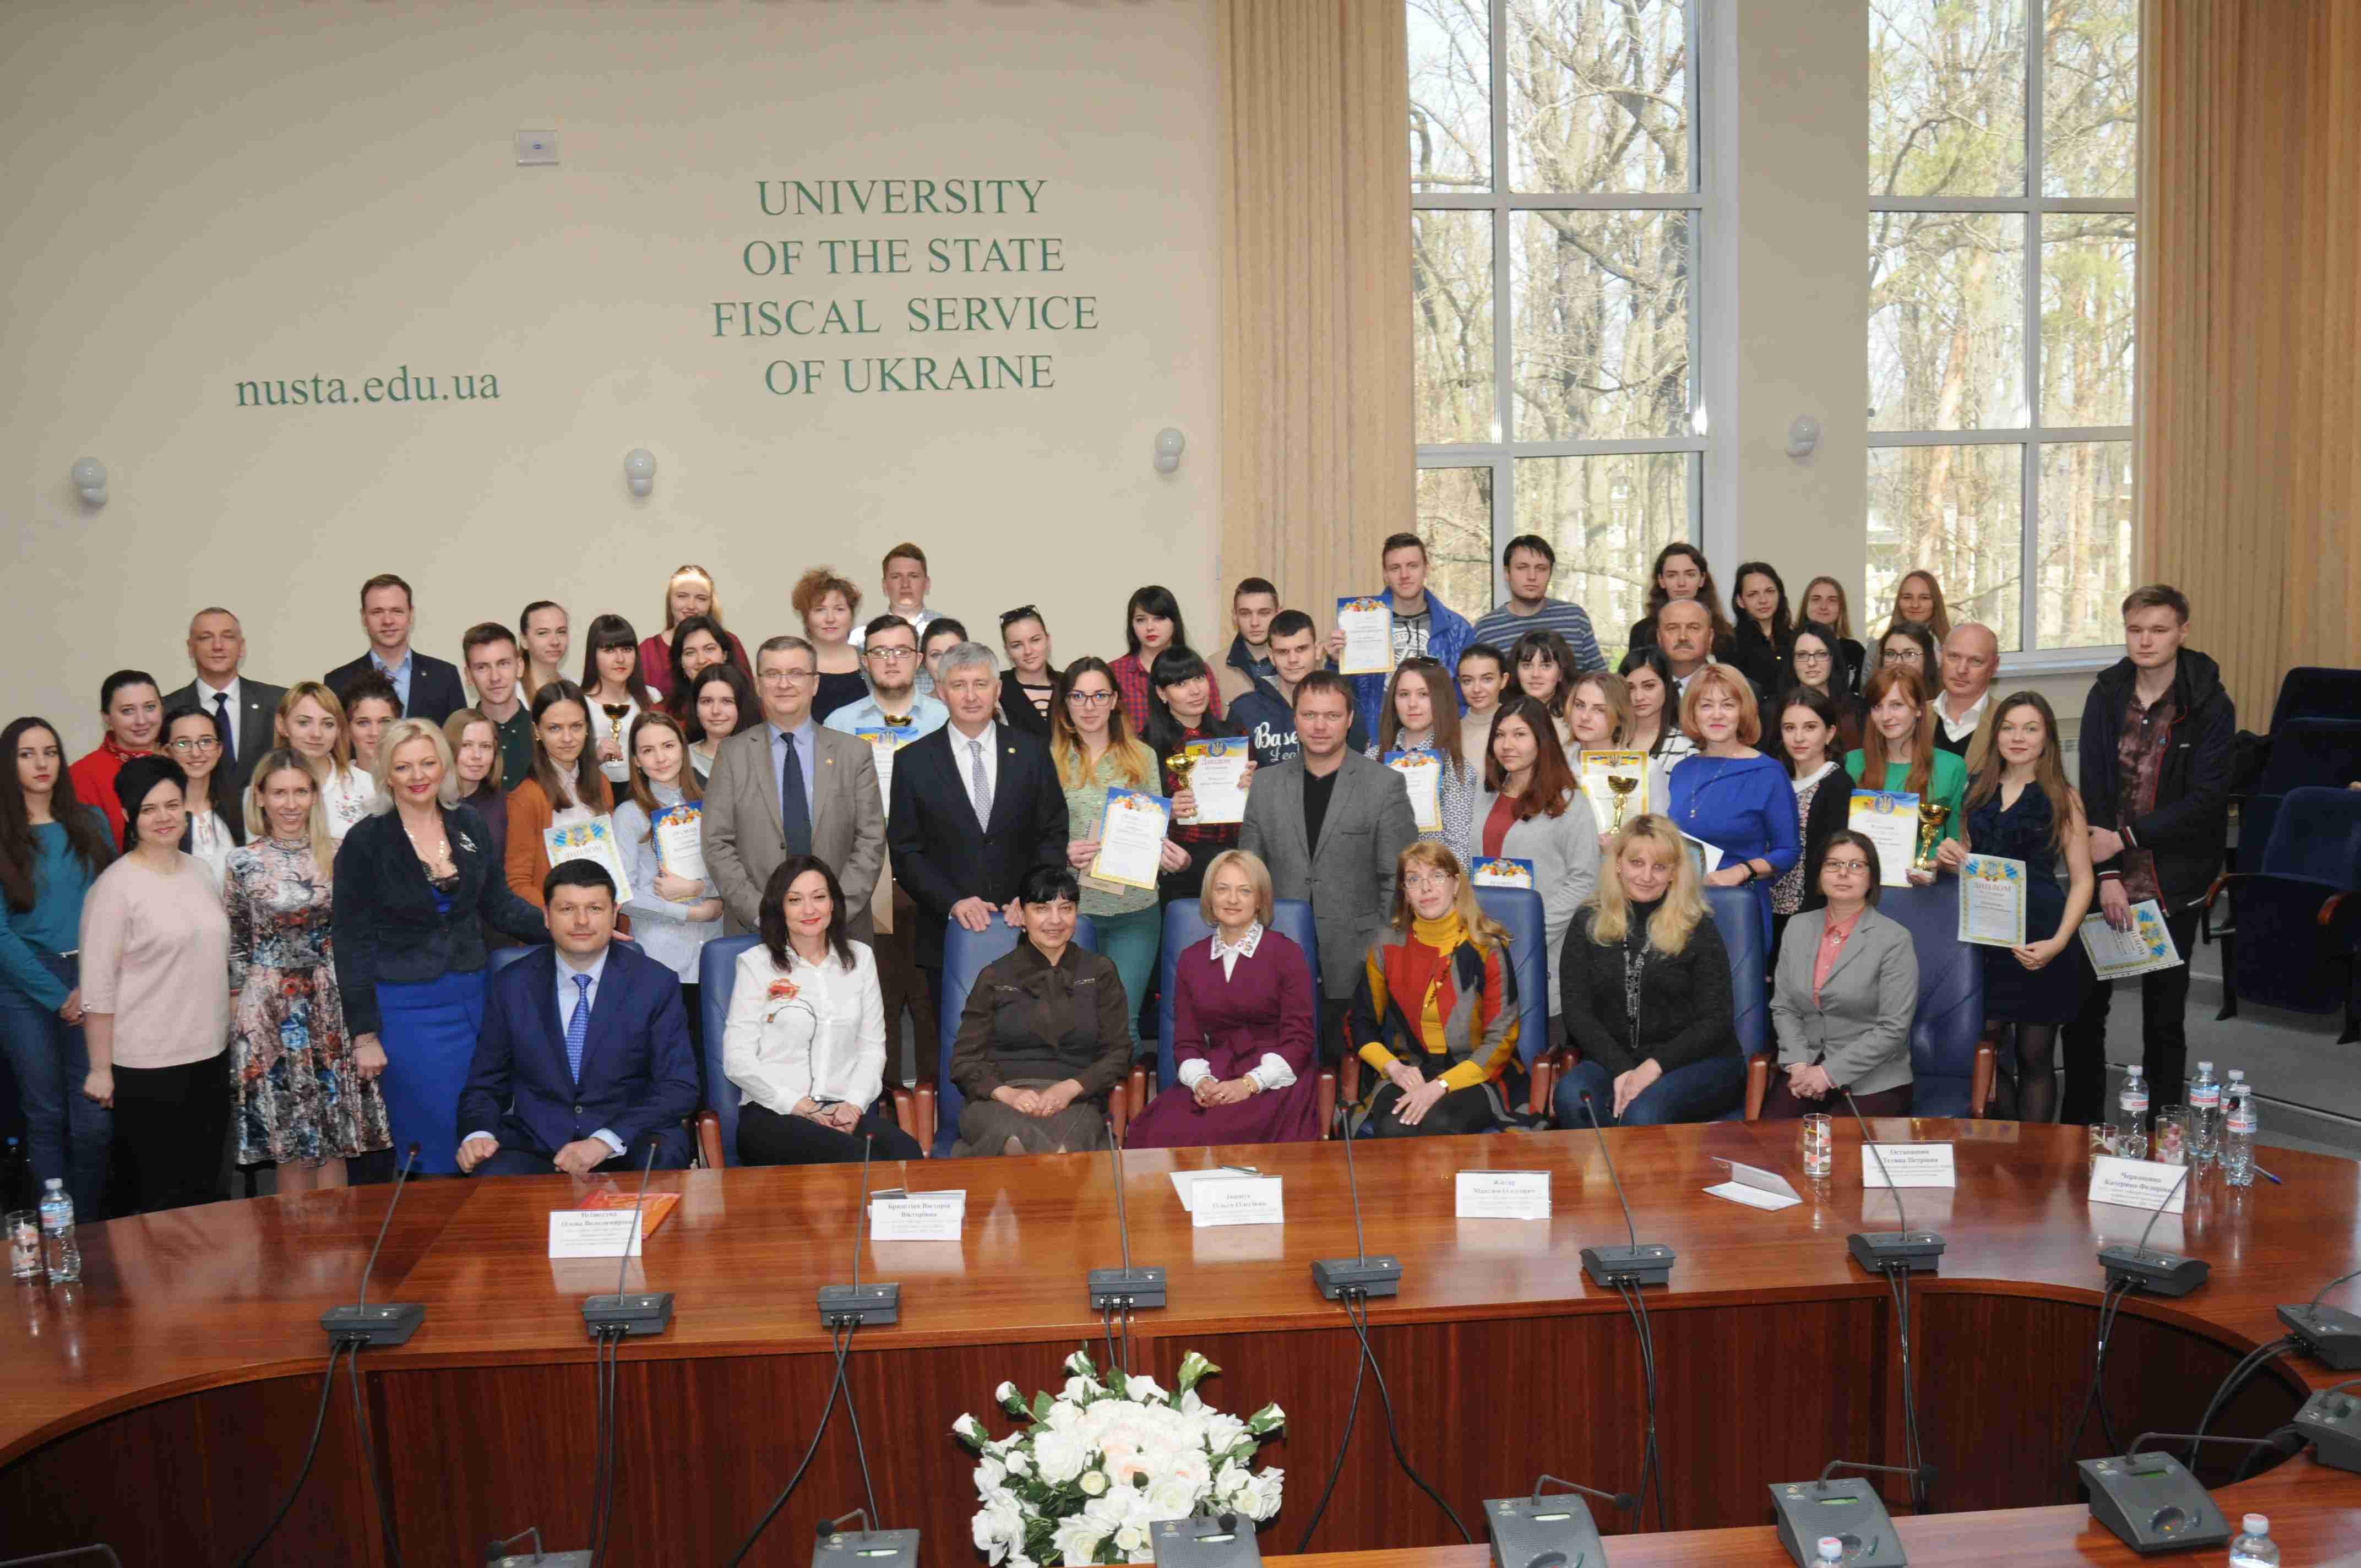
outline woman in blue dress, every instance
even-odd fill
[[[1938,856],[1938,866],[1957,875],[1971,853],[2023,861],[2026,905],[2024,946],[1982,948],[1985,1034],[2005,1070],[1997,1088],[2015,1103],[2002,1108],[2021,1122],[2052,1122],[2057,1109],[2056,1046],[2059,1026],[2076,1016],[2093,977],[2078,933],[2094,896],[2094,881],[2081,797],[2066,782],[2054,713],[2042,696],[2022,691],[1997,703],[1976,741],[1973,780],[1965,796],[1965,841],[1946,840]],[[2062,855],[2069,877],[2062,888],[2055,868]],[[2014,1056],[1999,1036],[2015,1034]]]
[[[482,819],[458,799],[461,787],[447,742],[437,726],[405,718],[390,728],[379,751],[382,772],[368,814],[346,834],[335,862],[334,949],[336,977],[356,1056],[381,1046],[386,1064],[380,1082],[395,1149],[420,1145],[419,1171],[457,1174],[457,1101],[471,1063],[484,1007],[488,927],[531,944],[549,939],[542,912],[509,890]]]
[[[1759,907],[1765,951],[1769,949],[1772,927],[1771,888],[1777,879],[1797,863],[1803,848],[1794,791],[1784,765],[1754,748],[1763,734],[1759,712],[1747,681],[1731,666],[1709,663],[1691,675],[1681,707],[1682,727],[1698,751],[1667,773],[1668,816],[1681,833],[1720,850],[1719,866],[1703,879],[1709,886],[1749,887]]]

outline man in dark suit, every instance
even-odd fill
[[[887,840],[895,879],[910,894],[918,915],[915,956],[939,1013],[946,928],[951,920],[978,932],[1002,917],[1029,868],[1067,864],[1068,817],[1064,795],[1047,748],[1038,738],[1001,726],[994,718],[999,688],[994,656],[981,644],[966,641],[941,655],[936,696],[950,713],[946,727],[899,750],[892,772]]]
[[[684,1123],[698,1104],[697,1080],[679,982],[670,969],[614,939],[615,884],[603,867],[575,860],[552,868],[544,884],[547,926],[554,945],[510,966],[492,978],[469,1077],[458,1102],[458,1168],[472,1174],[513,1175],[636,1170],[653,1144],[656,1167],[685,1169],[691,1151]]]
[[[285,688],[245,678],[240,669],[247,646],[237,617],[226,609],[208,607],[192,617],[186,644],[197,678],[164,697],[166,711],[186,705],[213,716],[225,750],[212,794],[218,809],[236,816],[234,829],[243,822],[242,796],[256,763],[274,745],[276,714]]]
[[[1406,790],[1398,773],[1346,746],[1345,738],[1354,716],[1352,686],[1338,674],[1316,670],[1304,677],[1294,692],[1294,713],[1301,751],[1293,760],[1257,771],[1241,829],[1240,848],[1263,859],[1270,873],[1275,897],[1311,902],[1319,946],[1323,988],[1320,1048],[1324,1062],[1343,1055],[1345,1015],[1365,970],[1368,948],[1391,917],[1398,858],[1419,836]]]
[[[328,672],[323,682],[340,696],[346,683],[373,668],[392,682],[402,705],[401,717],[422,718],[439,726],[453,713],[468,705],[457,667],[411,648],[413,607],[412,592],[405,580],[394,574],[381,574],[364,582],[361,594],[361,621],[372,645],[363,656]]]

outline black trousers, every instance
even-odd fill
[[[2088,1124],[2104,1119],[2105,1038],[2112,993],[2117,984],[2137,983],[2142,1001],[2143,1063],[2154,1110],[2185,1103],[2185,1077],[2188,1054],[2186,1012],[2191,981],[2189,963],[2137,977],[2136,981],[2099,982],[2089,988],[2081,1013],[2060,1031],[2063,1086],[2059,1119],[2061,1123]],[[2178,950],[2186,958],[2194,950],[2201,912],[2194,907],[2168,916],[2166,924]]]
[[[132,1212],[151,1212],[221,1201],[222,1156],[228,1127],[230,1097],[225,1060],[219,1054],[197,1062],[154,1069],[115,1067],[115,1146]]]
[[[1319,1000],[1318,1014],[1319,1037],[1316,1043],[1318,1062],[1324,1067],[1337,1067],[1346,1053],[1346,1023],[1351,1005],[1350,1000],[1323,996]]]
[[[873,1158],[913,1160],[923,1157],[923,1149],[890,1119],[867,1111],[850,1131],[840,1131],[803,1116],[781,1114],[750,1101],[741,1104],[737,1138],[738,1160],[744,1166],[785,1166],[831,1163],[858,1163],[863,1158],[864,1136],[874,1138]]]

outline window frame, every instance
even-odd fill
[[[2136,111],[2148,88],[2146,27],[2142,20],[2133,148],[2134,189],[2129,197],[2054,197],[2044,194],[2045,39],[2049,0],[2023,0],[2026,9],[2025,163],[2023,193],[2005,197],[1897,197],[1869,193],[1870,225],[1883,213],[1946,213],[2019,215],[2025,223],[2023,350],[2027,424],[1997,429],[1942,431],[1866,431],[1871,454],[1881,448],[2015,444],[2021,449],[2018,615],[2022,643],[2037,641],[2039,609],[2038,553],[2041,453],[2045,446],[2082,442],[2125,442],[2130,447],[2135,562],[2138,546],[2138,481],[2141,448],[2136,391],[2142,348],[2137,329],[2140,291],[2145,285],[2145,223],[2138,171],[2145,128]],[[2047,425],[2042,395],[2042,268],[2045,216],[2074,214],[2125,214],[2133,220],[2134,421],[2127,424],[2092,426]],[[2103,668],[2122,657],[2119,642],[2003,652],[2011,673],[2070,673]],[[1866,628],[1878,623],[1887,606],[1869,602],[1866,562],[1861,587]],[[1871,323],[1864,321],[1863,341],[1866,379]]]
[[[1709,71],[1706,54],[1722,30],[1705,15],[1722,0],[1684,0],[1689,189],[1682,192],[1554,193],[1513,192],[1506,45],[1510,0],[1488,0],[1491,189],[1482,192],[1422,192],[1411,180],[1411,210],[1490,213],[1494,440],[1472,443],[1416,443],[1415,470],[1472,468],[1490,471],[1491,598],[1480,607],[1452,606],[1474,623],[1509,598],[1501,555],[1509,542],[1526,531],[1517,524],[1516,466],[1522,459],[1675,453],[1687,455],[1686,541],[1706,547],[1710,445],[1704,323],[1713,284],[1723,271],[1711,243],[1727,225],[1708,177],[1720,150],[1715,143],[1719,73]],[[1679,211],[1690,214],[1686,336],[1689,435],[1565,441],[1517,441],[1516,428],[1513,214],[1522,210]],[[1619,646],[1624,627],[1599,620],[1597,606],[1591,609],[1603,643]]]

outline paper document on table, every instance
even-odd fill
[[[1763,1210],[1774,1211],[1800,1203],[1801,1198],[1785,1179],[1775,1173],[1734,1161],[1716,1159],[1731,1172],[1731,1179],[1703,1190],[1708,1194]]]
[[[1170,1179],[1185,1212],[1193,1212],[1194,1191],[1199,1183],[1258,1177],[1261,1173],[1255,1168],[1249,1167],[1224,1167],[1202,1170],[1188,1171],[1176,1170],[1170,1173]]]

